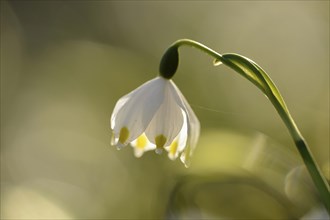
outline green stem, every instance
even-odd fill
[[[319,196],[325,207],[330,216],[330,194],[329,185],[327,182],[315,160],[306,142],[300,132],[294,121],[289,113],[289,112],[284,111],[282,107],[278,103],[276,99],[270,98],[271,101],[287,127],[293,139],[297,149],[299,152],[306,166],[319,193]]]
[[[255,63],[247,58],[234,54],[230,54],[222,55],[200,43],[189,39],[182,39],[173,43],[170,48],[178,49],[180,46],[185,45],[194,47],[206,53],[211,56],[217,61],[219,61],[228,66],[243,76],[259,88],[270,100],[288,129],[303,160],[319,193],[320,198],[324,205],[329,215],[330,215],[330,194],[329,185],[323,175],[315,161],[315,160],[308,146],[290,114],[278,90],[267,74]]]

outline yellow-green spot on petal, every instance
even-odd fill
[[[167,138],[163,135],[159,135],[155,137],[155,141],[156,147],[161,149],[162,148],[163,148],[166,142]]]
[[[121,144],[125,144],[125,143],[127,140],[129,136],[129,131],[127,127],[122,127],[124,128],[121,128],[119,136],[119,141]]]
[[[136,143],[136,147],[142,149],[147,145],[147,138],[143,133],[142,135],[138,137]]]
[[[178,145],[178,141],[176,140],[175,140],[171,143],[169,151],[171,155],[175,155],[175,154],[177,150]]]

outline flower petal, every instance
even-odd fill
[[[181,160],[185,165],[185,166],[189,166],[190,161],[190,157],[191,157],[195,149],[196,148],[200,133],[200,123],[198,119],[186,100],[184,100],[186,106],[189,124],[188,122],[188,137],[187,146],[180,158]]]
[[[143,134],[138,137],[138,138],[131,142],[131,145],[134,149],[134,154],[136,157],[140,157],[144,154],[143,153],[147,151],[156,149],[156,145],[151,143],[147,138],[144,132]]]
[[[145,132],[150,142],[156,144],[158,148],[162,148],[171,144],[180,131],[182,127],[183,123],[183,116],[182,111],[179,105],[177,104],[176,99],[173,95],[172,86],[171,88],[170,83],[167,79],[167,83],[164,90],[164,97],[163,102],[155,114]]]
[[[183,151],[186,146],[187,142],[187,132],[188,126],[187,121],[187,117],[186,113],[182,110],[181,110],[184,117],[182,118],[184,119],[182,127],[178,135],[177,136],[169,146],[165,147],[165,148],[168,152],[168,156],[171,160],[175,160],[178,157],[179,153]]]
[[[117,103],[112,114],[111,119],[111,127],[113,131],[114,135],[114,139],[120,142],[120,134],[123,128],[126,128],[128,132],[127,138],[125,138],[125,142],[119,144],[125,145],[134,140],[143,133],[146,128],[163,101],[164,97],[164,91],[167,79],[166,80],[161,77],[157,77],[145,83],[130,93],[121,98]]]
[[[181,160],[185,165],[185,166],[189,166],[189,161],[192,154],[197,144],[199,138],[200,132],[200,123],[197,117],[191,108],[189,104],[181,92],[175,84],[170,80],[170,83],[176,92],[177,96],[177,102],[185,111],[187,115],[188,123],[188,136],[187,145],[184,152],[182,153],[180,158]]]
[[[114,129],[115,125],[115,119],[117,115],[120,110],[127,102],[131,97],[132,92],[128,94],[119,99],[116,104],[112,114],[111,115],[110,125],[111,129]]]

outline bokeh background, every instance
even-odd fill
[[[165,154],[159,156],[150,151],[139,159],[134,158],[131,147],[118,151],[110,145],[109,119],[114,105],[119,98],[158,74],[159,61],[166,48],[177,39],[190,38],[203,43],[221,53],[230,52],[238,53],[253,59],[268,72],[279,88],[324,174],[329,177],[329,1],[28,1],[1,0],[1,219],[122,219],[209,218],[290,219],[324,215],[313,186],[285,126],[268,100],[253,85],[225,66],[214,67],[211,59],[199,51],[186,47],[180,49],[180,65],[174,80],[190,103],[200,120],[202,128],[200,141],[188,170],[178,161],[170,161]]]

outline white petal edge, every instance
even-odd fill
[[[189,166],[190,161],[190,157],[191,157],[194,151],[198,141],[200,133],[200,122],[187,101],[179,89],[171,79],[170,83],[176,92],[177,96],[177,101],[179,105],[183,108],[187,115],[188,127],[188,136],[187,145],[184,151],[181,155],[180,157],[181,161],[185,164],[186,167]]]
[[[113,131],[114,135],[114,143],[117,145],[120,131],[123,127],[127,128],[129,132],[129,136],[123,145],[126,145],[134,140],[143,133],[146,128],[149,124],[155,113],[158,109],[163,101],[164,95],[164,89],[166,80],[161,77],[157,77],[140,86],[128,94],[124,96],[117,102],[111,117],[111,127]]]

